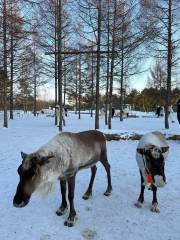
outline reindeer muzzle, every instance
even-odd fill
[[[13,202],[13,206],[19,208],[25,207],[29,202],[30,198],[25,199],[27,200],[20,201],[22,202],[17,201],[16,197],[14,197]]]

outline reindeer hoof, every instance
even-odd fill
[[[154,205],[153,203],[150,210],[153,212],[160,213],[160,209],[158,207],[158,203],[154,203]]]
[[[110,188],[106,190],[104,194],[106,196],[110,196],[112,192],[112,188]]]
[[[57,215],[60,216],[64,215],[67,211],[68,210],[67,206],[66,208],[60,207],[56,212]]]
[[[111,195],[111,191],[107,191],[103,194],[106,196],[110,196]]]
[[[64,222],[64,226],[73,227],[77,219],[77,216],[73,216],[75,217],[70,217],[72,218],[68,217],[68,219]]]
[[[141,202],[137,201],[138,202],[134,203],[134,207],[135,206],[138,208],[142,208],[142,204],[143,205]]]
[[[85,193],[82,197],[84,200],[87,200],[92,197],[92,193],[90,194]]]

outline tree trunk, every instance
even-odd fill
[[[116,0],[114,2],[114,15],[113,24],[112,41],[112,53],[111,66],[110,79],[110,83],[108,84],[110,84],[109,88],[110,86],[109,93],[109,109],[108,124],[108,128],[111,129],[112,127],[111,116],[112,118],[112,101],[113,85],[113,81],[114,69],[115,53],[115,40],[116,24],[116,13],[117,9],[116,4]]]
[[[55,108],[56,110],[56,106],[58,103],[58,94],[57,96],[58,88],[58,84],[57,86],[58,79],[57,64],[58,61],[57,60],[58,57],[56,53],[54,56],[55,70],[55,76],[54,74],[55,80],[54,78],[55,84]],[[57,0],[55,2],[55,37],[54,35],[55,39],[55,52],[57,52],[57,13],[58,15],[57,8]],[[57,122],[57,113],[55,110],[55,127],[58,123]]]
[[[57,22],[58,27],[57,31],[58,35],[58,101],[60,109],[59,124],[59,131],[62,131],[62,4],[61,0],[58,0],[58,24]]]
[[[13,119],[13,107],[14,109],[13,104],[13,84],[14,78],[13,80],[14,72],[14,38],[13,33],[14,35],[13,26],[13,6],[11,3],[11,24],[10,29],[11,27],[10,34],[10,46],[11,44],[10,49],[11,55],[10,60],[11,64],[10,65],[10,119]]]
[[[94,103],[94,63],[93,52],[92,54],[91,69],[91,117],[93,117],[93,113]]]
[[[122,33],[121,48],[121,73],[120,86],[121,84],[120,89],[120,121],[123,121],[123,87],[124,83],[123,85],[124,75],[124,44],[123,33]]]
[[[160,73],[160,88],[159,99],[159,103],[161,107],[162,104],[162,76],[163,78],[162,74],[162,70]]]
[[[96,105],[95,122],[95,129],[99,129],[99,90],[100,74],[100,59],[101,55],[100,57],[101,41],[101,27],[102,15],[101,17],[102,13],[101,4],[102,4],[102,0],[98,0],[98,32],[97,49],[97,61],[96,78]]]
[[[10,73],[10,119],[13,119],[13,107],[14,109],[13,104],[13,89],[14,73],[14,54],[13,39],[13,32],[11,32],[11,51],[10,49],[11,53],[11,57],[10,62],[11,60]]]
[[[79,84],[78,99],[78,117],[80,120],[81,116],[81,90],[82,86],[81,81],[81,56],[79,56],[79,65],[78,63],[79,67]]]
[[[7,128],[8,128],[8,121],[7,104],[7,82],[8,78],[7,73],[7,17],[6,0],[4,0],[3,5],[3,51],[4,55],[3,57],[4,79],[3,77],[4,81],[3,86],[4,87],[3,92],[4,104],[3,109],[4,107],[4,122],[3,126]]]
[[[165,113],[165,128],[168,129],[169,129],[169,120],[168,122],[169,114],[169,109],[168,109],[171,104],[171,83],[172,65],[172,0],[168,0],[169,7],[168,12],[168,51],[167,68],[167,92],[166,96]]]
[[[66,100],[66,70],[65,59],[64,62],[64,95],[63,93],[64,97],[64,101],[63,102],[65,108]]]
[[[34,76],[33,75],[34,79],[34,106],[33,113],[35,117],[37,114],[37,86],[36,71],[36,56],[35,43],[35,39],[32,41],[34,41],[33,52],[33,66],[34,74],[33,72]]]
[[[108,49],[107,58],[107,72],[106,93],[105,108],[105,125],[109,124],[108,123],[108,109],[109,93],[109,68],[110,52],[110,19],[108,18],[110,18],[109,14],[110,16],[109,11],[109,0],[107,0],[107,32],[108,36],[107,43],[107,51]]]
[[[75,95],[75,114],[77,114],[78,104],[78,60],[76,56],[76,87],[75,92],[76,90]]]

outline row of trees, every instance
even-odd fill
[[[7,109],[11,110],[10,111],[10,118],[13,119],[13,114],[14,104],[15,98],[22,102],[25,110],[27,110],[28,102],[34,100],[34,109],[36,112],[36,99],[37,95],[36,90],[37,86],[45,82],[42,78],[42,67],[43,63],[39,53],[38,44],[38,33],[36,30],[36,26],[32,18],[34,13],[27,14],[32,7],[32,1],[22,0],[24,1],[16,0],[11,1],[9,0],[0,1],[0,50],[2,54],[0,56],[0,96],[3,101],[4,119],[4,127],[8,127],[8,118]]]
[[[132,107],[133,105],[133,109],[141,111],[149,112],[150,111],[156,111],[158,105],[161,106],[165,106],[166,100],[166,90],[165,88],[161,88],[161,90],[159,90],[156,88],[150,87],[152,88],[146,88],[139,92],[136,89],[132,90],[128,95],[127,94],[125,99],[126,103],[131,104]],[[171,104],[172,102],[173,110],[176,111],[177,109],[177,102],[179,99],[180,93],[180,89],[176,88],[174,88],[171,93],[172,93]]]
[[[179,20],[178,12],[180,8],[179,0],[79,0],[75,1],[61,0],[0,0],[0,51],[3,53],[0,58],[0,93],[3,98],[4,120],[4,126],[7,127],[7,107],[9,102],[11,115],[13,119],[13,102],[17,97],[23,101],[34,100],[34,112],[36,116],[37,87],[47,82],[54,85],[55,93],[55,105],[60,104],[60,119],[59,130],[62,131],[62,106],[66,103],[67,97],[79,110],[78,115],[80,119],[80,109],[85,98],[91,109],[96,109],[95,120],[95,128],[99,129],[99,109],[105,104],[105,122],[111,129],[111,116],[107,114],[111,111],[115,93],[119,95],[120,121],[122,121],[123,106],[128,84],[133,76],[145,71],[142,63],[149,57],[156,59],[155,67],[151,69],[148,82],[150,88],[153,84],[158,91],[159,101],[165,105],[165,127],[169,129],[168,116],[168,107],[171,103],[171,96],[173,76],[178,76],[177,67],[179,60]],[[143,95],[144,100],[147,93],[145,88]],[[100,94],[105,96],[103,102]]]
[[[165,104],[166,93],[166,89],[162,87],[160,91],[156,88],[150,87],[149,88],[145,88],[141,91],[137,91],[136,89],[132,89],[129,93],[124,93],[123,100],[125,103],[131,105],[132,110],[142,111],[147,112],[156,110],[158,105],[163,107]],[[92,117],[94,108],[92,108],[92,101],[90,93],[87,90],[87,93],[82,95],[80,103],[78,97],[76,98],[76,94],[68,94],[68,101],[67,106],[70,111],[75,109],[75,113],[81,116],[81,110],[88,110]],[[14,99],[14,108],[18,110],[30,111],[34,111],[34,101],[33,97],[26,102],[21,101],[19,98]],[[38,112],[44,109],[51,109],[54,105],[54,101],[48,100],[42,100],[38,99],[36,105]],[[177,101],[179,100],[180,92],[180,88],[174,88],[172,91],[172,99],[171,103],[175,112],[177,109]],[[112,107],[119,111],[120,94],[112,94]],[[106,100],[106,95],[100,95],[100,108],[105,106],[104,104]],[[0,99],[0,105],[2,105],[2,99]],[[77,98],[77,109],[76,106],[76,100]]]
[[[131,105],[132,110],[142,111],[147,112],[154,111],[156,110],[158,105],[161,106],[165,106],[166,98],[166,90],[165,88],[161,88],[161,90],[156,89],[158,88],[148,87],[150,88],[145,88],[141,91],[137,91],[136,89],[132,89],[129,93],[124,94],[123,99],[123,101],[127,104]],[[177,109],[177,103],[179,99],[180,93],[180,89],[175,87],[172,91],[172,97],[171,101],[173,108],[174,111],[178,110]],[[82,96],[81,101],[81,109],[90,109],[91,111],[91,100],[88,95],[86,95]],[[113,94],[112,97],[112,101],[113,107],[117,110],[119,110],[120,95],[118,94]],[[100,106],[103,107],[106,99],[106,95],[100,95]],[[72,96],[69,100],[70,103],[72,103],[71,106],[74,104],[75,95],[74,98]]]

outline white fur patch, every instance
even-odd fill
[[[77,220],[78,219],[77,215],[76,215],[73,220],[67,219],[64,224],[66,225],[64,226],[73,226]]]
[[[134,207],[135,206],[138,208],[142,208],[143,204],[141,202],[137,201],[138,202],[134,203]]]
[[[161,150],[159,148],[155,147],[153,147],[151,151],[152,156],[156,159],[159,159],[160,157],[160,152]]]
[[[54,189],[54,184],[55,186],[54,182],[43,182],[45,183],[41,183],[38,188],[37,191],[42,197],[46,197],[51,193],[52,193]]]
[[[56,212],[56,214],[61,216],[62,215],[66,214],[66,213],[68,210],[68,208],[64,208],[64,209],[59,208]]]
[[[44,197],[48,196],[49,194],[53,192],[55,183],[59,176],[59,173],[58,173],[53,169],[47,166],[43,166],[45,167],[41,169],[41,178],[40,183],[37,189],[37,192],[41,194]]]
[[[151,210],[153,212],[160,213],[160,210],[158,206],[158,203],[154,203],[153,205],[152,203]]]
[[[19,204],[15,204],[14,202],[14,205],[15,207],[19,207],[20,208],[24,206],[24,201],[23,201]]]
[[[158,187],[164,187],[166,183],[164,182],[163,177],[159,175],[155,175],[154,177],[155,185]]]

